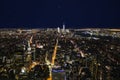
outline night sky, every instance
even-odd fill
[[[4,27],[25,28],[41,28],[46,27],[44,28],[51,27],[62,27],[62,24],[65,23],[67,28],[74,28],[72,27],[78,28],[93,27],[97,27],[104,28],[102,27],[109,28],[119,28],[120,26],[120,0],[0,0],[0,27]]]

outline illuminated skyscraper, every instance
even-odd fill
[[[27,50],[30,51],[31,51],[30,42],[29,40],[28,42],[28,46]]]
[[[63,27],[62,32],[65,33],[65,24],[63,22]]]
[[[60,33],[60,27],[58,27],[57,30],[58,33]]]

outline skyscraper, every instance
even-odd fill
[[[62,33],[65,33],[65,24],[63,22],[63,26]]]

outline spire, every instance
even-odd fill
[[[65,24],[63,22],[63,27],[62,32],[65,33]]]

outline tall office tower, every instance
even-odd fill
[[[30,51],[31,51],[30,42],[29,40],[28,42],[28,46],[27,50]]]
[[[31,61],[31,50],[30,41],[28,41],[28,45],[27,50],[25,61],[27,62]]]
[[[63,27],[62,32],[65,33],[65,24],[63,22]]]
[[[60,28],[58,26],[57,31],[59,34],[60,32]]]
[[[35,47],[36,47],[34,43],[33,46],[33,56],[32,54],[33,58],[34,62],[36,59],[36,51]]]

